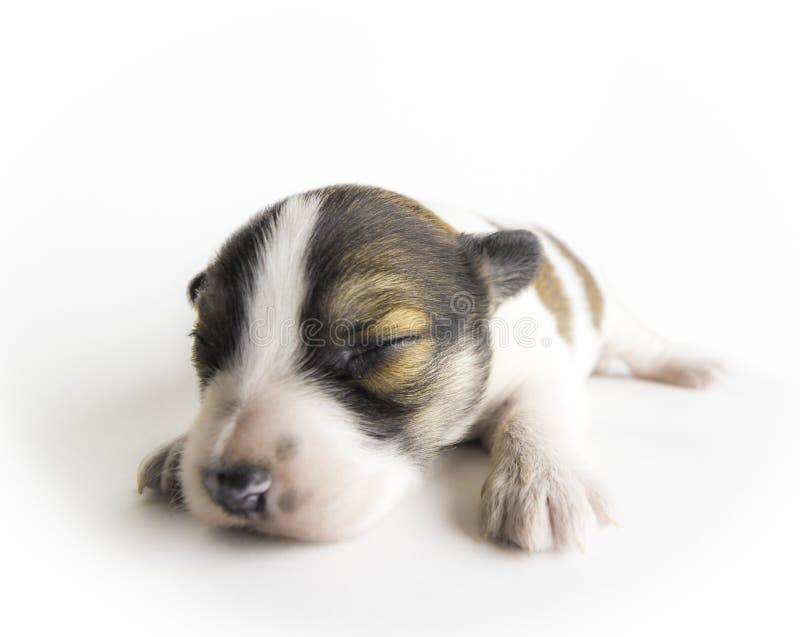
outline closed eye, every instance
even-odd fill
[[[416,341],[419,337],[415,335],[406,335],[404,336],[394,336],[372,343],[360,348],[350,350],[344,355],[346,372],[352,378],[359,379],[369,372],[371,368],[410,344]]]

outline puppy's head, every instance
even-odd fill
[[[178,470],[184,498],[191,512],[213,525],[250,527],[264,532],[306,539],[331,539],[355,534],[382,514],[416,477],[419,469],[439,448],[463,438],[486,385],[491,354],[486,321],[497,304],[529,283],[538,265],[539,245],[528,232],[500,232],[482,237],[461,235],[416,202],[387,191],[357,186],[337,186],[288,198],[259,214],[226,242],[213,262],[189,284],[189,297],[197,312],[194,335],[194,361],[202,386],[202,403],[185,445]]]

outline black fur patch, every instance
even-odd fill
[[[307,348],[304,368],[314,373],[322,385],[341,402],[360,416],[364,431],[374,438],[397,441],[413,452],[414,441],[404,439],[405,429],[417,413],[439,397],[436,391],[445,374],[453,373],[447,366],[448,358],[467,342],[467,347],[479,347],[488,364],[489,352],[483,319],[489,309],[486,290],[475,277],[473,265],[457,234],[412,201],[381,189],[358,186],[336,186],[319,191],[323,198],[320,214],[309,248],[308,259],[310,287],[303,317],[319,321],[321,335],[326,335],[332,322],[343,319],[356,325],[365,318],[360,312],[360,305],[369,306],[373,320],[395,308],[413,308],[432,318],[434,336],[433,354],[422,375],[423,380],[386,396],[371,392],[341,364],[342,350],[329,342],[322,347]],[[331,309],[343,294],[359,299],[346,316],[331,313]]]

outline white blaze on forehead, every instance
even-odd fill
[[[266,380],[277,380],[290,375],[302,344],[300,328],[301,313],[308,286],[306,259],[308,247],[318,216],[321,200],[319,196],[295,195],[286,200],[279,211],[270,233],[266,236],[255,274],[252,298],[248,306],[247,333],[242,354],[242,384],[244,389],[255,388]]]

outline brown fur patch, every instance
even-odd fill
[[[405,276],[380,269],[381,260],[376,258],[364,268],[361,262],[358,263],[359,269],[337,282],[335,290],[327,295],[327,307],[331,316],[350,317],[355,322],[368,322],[381,314],[388,307],[397,302],[398,292],[405,293],[409,297],[413,295],[414,284]],[[356,263],[355,256],[350,256],[350,262]],[[363,272],[367,267],[374,270],[371,272]]]
[[[566,245],[553,235],[547,233],[548,238],[553,242],[565,258],[572,264],[581,280],[587,299],[592,316],[592,322],[596,329],[600,329],[603,316],[604,307],[602,295],[596,281],[586,266]]]
[[[380,339],[402,336],[418,336],[428,334],[430,329],[430,318],[423,312],[415,308],[405,307],[394,308],[368,327],[368,332],[371,338]]]
[[[545,307],[552,312],[556,319],[558,333],[567,343],[572,344],[573,340],[572,329],[572,309],[563,288],[562,283],[551,261],[543,254],[540,270],[534,279],[534,286],[538,295]]]
[[[361,384],[369,390],[380,395],[388,395],[419,380],[429,365],[433,352],[433,341],[428,337],[420,339],[402,347],[385,362],[379,365],[368,374],[361,379]]]
[[[436,226],[441,230],[457,236],[459,232],[430,210],[418,202],[403,195],[375,187],[370,188],[374,197],[378,200],[389,204],[398,205],[418,215],[428,222]]]

